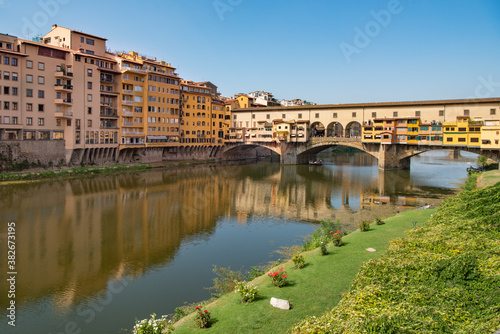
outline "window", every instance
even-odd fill
[[[319,113],[315,113],[315,118],[319,118]]]
[[[85,39],[84,41],[84,37],[80,37],[80,42],[83,43],[84,43]]]
[[[39,76],[38,79],[38,84],[44,84],[45,80],[44,82],[44,77],[43,76]]]
[[[18,59],[16,58],[12,58],[12,66],[18,66]]]
[[[10,124],[10,117],[8,116],[4,116],[4,124]]]
[[[12,102],[12,110],[18,110],[18,102]],[[16,124],[18,123],[13,123]]]
[[[376,112],[372,112],[372,118],[376,118],[377,117],[377,113]]]
[[[10,102],[4,102],[3,105],[3,109],[5,110],[9,110],[10,108]]]
[[[27,103],[26,106],[26,111],[32,111],[33,106],[32,103]]]
[[[466,138],[458,138],[458,142],[465,142],[466,140]]]
[[[13,118],[12,116],[12,124],[18,124],[18,117],[14,116]]]
[[[90,127],[92,127],[92,121],[90,118],[87,122],[87,126]]]
[[[448,137],[450,138],[447,138],[447,142],[452,142],[452,138]]]
[[[4,80],[10,80],[10,72],[6,71],[4,71]]]
[[[31,89],[26,89],[26,97],[33,97],[33,90]]]
[[[353,118],[357,117],[356,114],[356,112],[352,112],[352,116]]]
[[[266,114],[266,119],[270,119],[270,114]]]
[[[38,104],[38,111],[40,112],[44,112],[44,104]]]
[[[39,70],[43,71],[45,68],[45,67],[44,63],[40,62],[38,64],[38,70]]]
[[[92,69],[88,69],[87,71],[87,75],[88,77],[92,77],[93,72]]]
[[[490,109],[490,115],[496,115],[496,109]]]
[[[17,72],[13,72],[12,75],[12,80],[14,81],[18,81],[18,74]]]
[[[6,56],[4,56],[4,63],[3,61],[4,65],[9,65],[10,63],[10,58]]]
[[[86,38],[86,43],[89,45],[94,45],[94,40],[89,38]]]
[[[32,69],[33,67],[33,61],[29,60],[27,60],[26,65],[27,68]]]
[[[466,132],[467,130],[467,128],[461,127],[459,127],[458,130],[460,132]]]
[[[398,112],[396,111],[393,112],[393,117],[398,117]]]
[[[479,142],[479,138],[472,138],[471,137],[470,142],[478,143]]]
[[[444,110],[439,110],[439,116],[442,117],[444,116]]]
[[[420,117],[421,116],[421,112],[419,111],[415,111],[415,115],[416,117]]]
[[[87,100],[88,102],[92,102],[92,94],[88,94],[87,96]]]
[[[468,110],[464,110],[464,116],[469,116],[470,115],[470,111]]]
[[[3,89],[3,94],[6,95],[10,95],[10,87],[6,86],[4,86]]]
[[[26,75],[26,82],[28,83],[32,83],[33,81],[33,76],[31,75]]]
[[[56,119],[56,126],[62,126],[62,124],[61,119]]]
[[[27,117],[26,120],[26,125],[33,125],[32,121],[33,121],[32,117]]]
[[[44,98],[44,90],[38,90],[38,98]]]
[[[88,107],[87,110],[87,112],[90,116],[92,113],[92,107]]]
[[[44,118],[38,118],[38,125],[40,126],[44,126]]]

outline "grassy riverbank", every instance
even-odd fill
[[[496,184],[483,189],[475,189],[469,185],[460,194],[443,202],[436,213],[423,227],[411,232],[408,237],[392,242],[388,252],[381,258],[364,264],[350,287],[350,291],[335,308],[318,318],[307,318],[294,328],[294,333],[322,333],[326,332],[339,333],[400,333],[492,333],[500,328],[500,187],[498,170],[480,175],[481,184]]]
[[[408,211],[386,219],[386,225],[372,225],[369,232],[355,232],[344,237],[345,245],[341,247],[329,246],[329,255],[321,256],[318,249],[305,253],[306,268],[295,270],[291,261],[282,265],[292,284],[282,288],[273,287],[267,274],[256,279],[252,283],[259,288],[259,298],[251,304],[241,304],[239,294],[231,293],[204,307],[211,312],[213,320],[212,327],[203,331],[215,333],[256,333],[263,332],[284,333],[291,329],[296,333],[312,333],[405,332],[409,333],[434,332],[448,333],[461,332],[473,333],[492,332],[500,327],[500,257],[500,224],[500,173],[494,171],[481,174],[478,185],[497,184],[492,188],[466,190],[444,202],[439,209]],[[193,314],[176,323],[176,333],[189,333],[200,330],[194,327]],[[269,302],[271,297],[289,300],[293,308],[288,311],[274,309]],[[378,251],[374,253],[366,251],[369,246]],[[468,188],[474,188],[473,182],[468,182]]]
[[[417,225],[423,224],[435,210],[416,210],[405,212],[396,216],[386,219],[386,225],[371,225],[371,229],[367,232],[354,232],[344,237],[345,245],[341,247],[335,247],[330,244],[328,256],[321,256],[318,249],[303,253],[306,260],[305,268],[298,270],[293,268],[293,263],[288,262],[281,265],[289,275],[290,285],[282,288],[277,288],[271,285],[270,278],[264,275],[251,282],[259,288],[259,297],[255,302],[247,304],[241,304],[239,294],[231,293],[223,296],[205,307],[212,313],[214,323],[212,327],[202,331],[217,333],[250,333],[267,332],[282,333],[309,315],[314,315],[318,316],[337,305],[341,298],[342,294],[347,292],[352,281],[362,263],[371,259],[380,257],[388,246],[391,239],[404,237],[407,231],[413,227],[413,221],[418,221]],[[175,333],[189,333],[194,331],[192,315],[181,320],[176,326]],[[269,302],[271,297],[289,300],[292,305],[292,309],[288,311],[279,310],[272,307]],[[365,248],[375,248],[377,252],[368,252]]]
[[[188,167],[215,162],[212,160],[201,160],[199,161],[169,161],[147,164],[121,164],[101,166],[93,166],[79,167],[60,169],[48,169],[30,170],[19,172],[10,172],[0,173],[0,183],[11,183],[28,182],[36,180],[56,179],[67,178],[84,177],[122,173],[139,172],[155,169],[166,169]]]

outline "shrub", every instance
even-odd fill
[[[170,333],[174,331],[173,323],[169,320],[167,320],[167,316],[163,316],[159,319],[155,319],[156,314],[152,313],[150,319],[145,319],[140,321],[136,320],[136,324],[133,330],[133,334],[159,334]]]
[[[343,239],[342,241],[343,232],[338,230],[336,232],[330,231],[329,234],[330,239],[333,243],[334,246],[339,247],[343,245]]]
[[[326,242],[323,242],[322,240],[320,247],[320,251],[322,256],[327,255],[328,253],[326,246]]]
[[[360,231],[364,232],[369,230],[370,228],[370,223],[368,221],[364,220],[362,220],[359,224],[358,226],[360,230]]]
[[[294,264],[295,269],[300,269],[304,267],[305,265],[305,259],[300,253],[296,253],[292,258],[292,260]]]
[[[377,217],[375,219],[376,225],[382,225],[386,223],[381,219],[382,218]]]
[[[235,288],[234,292],[237,293],[239,292],[242,298],[241,301],[243,303],[248,303],[253,302],[256,298],[258,294],[258,288],[253,285],[247,282],[243,281],[236,281],[234,282]]]
[[[320,222],[321,228],[312,233],[310,237],[303,242],[302,247],[302,251],[308,251],[317,248],[321,246],[321,242],[324,242],[330,238],[329,234],[332,231],[340,230],[341,229],[339,220],[335,223],[329,220]],[[343,234],[346,235],[346,233]]]
[[[273,285],[281,288],[282,287],[286,286],[287,282],[287,279],[288,275],[286,275],[286,271],[283,271],[283,267],[279,267],[277,271],[273,271],[268,273],[268,275],[271,279]]]
[[[210,321],[211,319],[211,314],[206,309],[204,310],[203,311],[201,306],[197,306],[195,310],[196,310],[195,322],[198,327],[201,328],[206,328],[210,327],[211,323]]]

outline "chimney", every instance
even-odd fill
[[[53,24],[52,26],[52,30],[53,30],[58,27],[57,24]]]

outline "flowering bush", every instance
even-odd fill
[[[206,328],[210,327],[210,316],[211,318],[210,312],[209,312],[206,310],[202,310],[202,308],[201,306],[197,306],[196,309],[197,315],[196,313],[195,320],[195,321],[198,327],[201,328]]]
[[[326,246],[327,243],[325,241],[321,241],[320,249],[322,257],[323,255],[327,255],[328,253]]]
[[[342,232],[338,230],[335,232],[331,231],[329,232],[330,240],[332,240],[332,241],[334,245],[335,246],[339,247],[343,245],[342,236],[343,238],[343,232]]]
[[[236,281],[234,282],[235,288],[235,293],[239,292],[242,298],[242,303],[249,303],[255,300],[258,294],[258,288],[253,285],[244,281]]]
[[[277,269],[279,270],[278,271],[270,272],[268,274],[269,277],[271,277],[272,283],[273,285],[281,288],[287,284],[287,279],[288,275],[286,275],[286,272],[282,270],[284,269],[281,267]]]
[[[386,223],[380,218],[378,216],[376,219],[375,217],[376,225],[382,225]]]
[[[140,321],[136,320],[136,324],[133,330],[133,334],[161,334],[170,333],[174,331],[173,323],[169,320],[167,320],[167,316],[163,316],[159,319],[155,319],[156,315],[157,314],[153,313],[150,319],[145,319]]]
[[[305,265],[305,260],[303,256],[300,253],[296,253],[292,258],[292,260],[295,266],[295,269],[300,269],[304,267]]]

